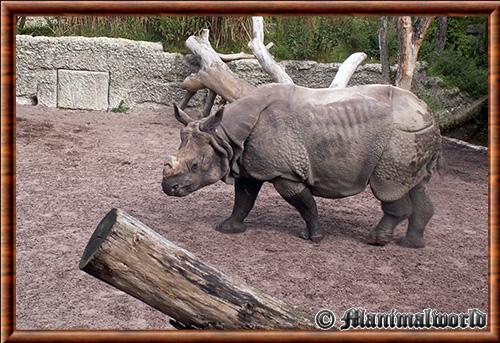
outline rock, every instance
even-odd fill
[[[154,103],[170,104],[174,101],[182,100],[183,92],[180,88],[180,82],[191,73],[196,71],[196,66],[188,62],[181,54],[164,52],[160,43],[143,42],[124,39],[107,38],[67,37],[35,37],[19,34],[16,38],[16,96],[26,98],[37,97],[39,104],[51,107],[57,107],[57,71],[61,69],[71,71],[103,72],[109,75],[109,96],[107,100],[109,108],[115,108],[122,100],[129,106],[147,102]],[[203,92],[192,100],[192,105],[201,106],[204,98]]]
[[[80,71],[70,70],[64,70],[58,70],[57,97],[57,107],[75,109],[100,110],[108,110],[109,77],[109,73],[105,72]]]

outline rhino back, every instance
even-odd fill
[[[296,92],[285,99],[274,100],[261,114],[252,132],[246,141],[243,156],[243,164],[246,171],[250,176],[263,180],[271,180],[277,177],[307,183],[314,194],[330,198],[342,197],[358,193],[366,187],[370,176],[389,138],[392,127],[392,115],[388,101],[378,101],[359,92],[345,92],[339,98],[332,97],[331,101],[325,103],[325,96],[315,96],[314,91],[310,94],[300,94]],[[325,94],[335,93],[331,91]]]

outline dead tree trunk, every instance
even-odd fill
[[[412,82],[419,51],[422,43],[433,17],[417,17],[414,24],[412,24],[412,18],[408,16],[403,16],[398,18],[397,23],[398,45],[398,66],[395,84],[399,87],[410,90]]]
[[[186,46],[193,54],[199,58],[201,69],[196,73],[191,75],[183,81],[181,86],[188,91],[187,95],[183,103],[185,107],[189,99],[199,90],[203,88],[209,88],[226,100],[226,101],[231,102],[250,92],[254,87],[244,80],[240,78],[230,70],[228,66],[224,63],[220,57],[213,49],[209,41],[209,30],[205,28],[200,36],[191,36],[186,41]]]
[[[446,16],[440,16],[438,17],[437,18],[437,22],[436,43],[436,51],[439,55],[444,49],[446,45],[447,39],[447,33],[448,21]]]
[[[179,107],[184,109],[192,97],[201,89],[208,88],[210,91],[203,112],[204,117],[209,114],[213,105],[216,95],[221,96],[226,102],[232,102],[252,92],[256,87],[234,74],[224,62],[240,59],[247,59],[252,56],[244,53],[232,54],[218,54],[212,47],[209,41],[209,30],[205,29],[200,36],[191,36],[186,41],[186,47],[200,60],[200,70],[186,78],[181,85],[187,92]],[[262,17],[253,17],[253,38],[248,45],[259,62],[263,70],[269,74],[275,82],[293,84],[293,80],[286,72],[274,59],[268,50],[272,47],[273,43],[264,44],[264,23]],[[355,53],[348,58],[339,68],[330,88],[342,88],[346,87],[355,70],[366,58],[366,53]]]
[[[390,83],[390,66],[388,46],[387,36],[388,22],[388,16],[383,16],[380,18],[378,35],[380,59],[383,79],[388,83]]]
[[[113,209],[104,217],[91,237],[80,261],[80,268],[91,275],[137,298],[173,318],[175,327],[192,328],[222,328],[226,329],[259,328],[265,329],[280,328],[313,329],[314,325],[310,316],[283,302],[232,279],[199,260],[195,256],[164,238],[142,223],[121,210]]]

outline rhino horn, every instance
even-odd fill
[[[209,116],[200,123],[200,130],[206,132],[213,130],[219,125],[222,120],[223,116],[224,108],[221,108],[215,113]]]
[[[187,126],[190,122],[194,121],[189,115],[177,106],[177,104],[173,103],[174,109],[175,118],[181,123],[185,126]]]

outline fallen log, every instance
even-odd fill
[[[443,116],[438,120],[440,127],[441,131],[448,131],[461,126],[471,120],[475,117],[478,116],[482,106],[488,101],[488,95],[485,95],[471,103],[461,111],[452,115]]]
[[[173,318],[175,327],[206,329],[211,328],[238,329],[244,328],[267,329],[279,328],[298,329],[313,329],[314,325],[311,317],[292,306],[234,280],[212,267],[202,262],[189,252],[177,246],[122,210],[112,209],[101,221],[87,244],[79,265],[80,269],[101,280],[133,296]]]

